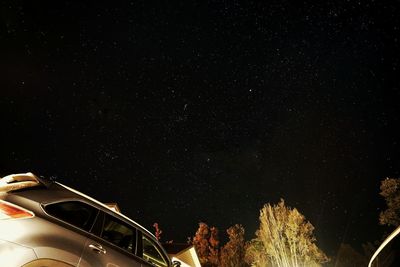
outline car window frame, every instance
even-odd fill
[[[58,224],[61,223],[71,230],[78,230],[86,234],[90,234],[91,231],[96,221],[100,211],[97,207],[79,199],[61,199],[63,200],[59,200],[46,203],[41,203],[41,208],[45,215]],[[71,223],[61,219],[49,213],[46,209],[46,207],[50,205],[62,203],[66,203],[67,202],[77,202],[89,206],[95,210],[95,214],[93,214],[93,218],[89,218],[91,219],[91,224],[89,228],[87,229],[82,228]]]
[[[47,217],[53,221],[58,224],[62,224],[62,226],[76,232],[76,231],[80,232],[89,238],[91,238],[99,242],[105,242],[120,252],[130,256],[134,256],[135,259],[146,265],[151,266],[155,266],[143,258],[143,234],[155,245],[157,249],[161,254],[168,267],[172,266],[170,259],[168,255],[159,243],[148,233],[146,229],[137,224],[130,221],[110,210],[106,210],[102,207],[98,207],[98,205],[94,205],[83,200],[80,199],[70,198],[67,199],[63,199],[40,204],[41,208],[43,212]],[[95,209],[96,213],[93,220],[89,231],[88,231],[58,218],[50,214],[46,211],[45,207],[52,204],[62,203],[64,202],[79,202],[89,206]],[[104,223],[105,213],[121,221],[136,230],[136,244],[135,253],[132,253],[112,243],[105,239],[101,238],[101,236],[96,228],[98,223],[101,223],[101,231]]]
[[[93,235],[99,240],[106,242],[113,247],[130,255],[133,255],[137,257],[138,243],[138,235],[139,229],[123,220],[113,215],[102,210],[101,209],[92,228],[91,234]],[[122,222],[121,224],[126,226],[134,230],[135,232],[135,246],[134,251],[130,252],[130,251],[118,246],[118,245],[102,237],[102,233],[104,229],[104,227],[105,219],[107,215],[110,216],[116,220]]]
[[[145,233],[142,231],[140,231],[139,237],[138,235],[138,240],[140,240],[140,253],[141,257],[146,264],[150,266],[157,266],[148,261],[144,258],[144,253],[143,248],[144,250],[143,243],[143,239],[145,238],[150,241],[150,243],[154,246],[161,256],[166,264],[167,267],[171,266],[170,259],[168,255],[162,247],[156,240],[146,233]]]

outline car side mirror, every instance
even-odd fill
[[[172,264],[173,267],[180,267],[181,266],[181,262],[177,261],[173,261]]]

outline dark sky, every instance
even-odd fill
[[[264,203],[276,203],[283,197],[289,206],[298,208],[315,227],[319,246],[331,256],[341,242],[357,245],[378,239],[385,228],[378,226],[378,215],[384,204],[378,193],[380,180],[386,177],[400,177],[399,49],[400,5],[398,1],[324,1],[320,3],[277,1],[113,1],[106,4],[95,1],[1,1],[0,18],[0,94],[1,144],[0,175],[29,171],[57,180],[105,202],[118,202],[123,212],[148,228],[159,221],[166,240],[184,241],[195,232],[200,220],[223,230],[235,223],[244,224],[249,239],[258,226],[258,212]]]

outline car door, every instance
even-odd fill
[[[126,266],[139,267],[142,260],[135,255],[137,248],[137,229],[117,218],[109,214],[102,212],[100,212],[92,231],[92,235],[88,238],[81,258],[78,267],[89,267],[93,266],[100,267],[122,267]]]
[[[31,226],[35,229],[35,234],[30,241],[37,257],[44,259],[55,259],[76,266],[79,260],[88,236],[90,235],[89,232],[93,225],[99,211],[95,208],[83,202],[74,200],[68,200],[42,204],[44,212],[48,215],[45,222],[41,219],[31,221],[36,223]]]

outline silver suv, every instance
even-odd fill
[[[59,183],[39,178],[31,173],[10,175],[0,179],[0,265],[7,267],[27,267],[40,266],[69,267],[74,266],[85,267],[89,266],[98,267],[150,266],[169,267],[177,265],[172,263],[164,249],[151,233],[137,223],[125,216],[112,210],[105,205],[77,191]]]

